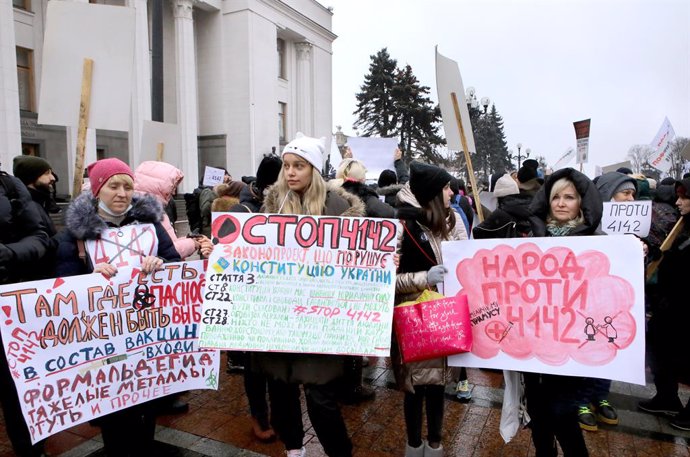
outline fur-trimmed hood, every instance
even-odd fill
[[[384,196],[395,195],[405,186],[402,184],[393,184],[391,185],[377,188],[376,191],[378,194]]]
[[[334,187],[328,186],[324,215],[351,217],[363,217],[366,213],[366,209],[364,204],[361,199],[339,187]],[[267,190],[262,211],[269,213],[277,213],[280,207],[280,203],[276,186],[270,186]]]
[[[69,206],[66,212],[65,219],[66,228],[77,239],[86,240],[99,238],[101,233],[110,226],[97,214],[98,199],[92,196],[91,191],[86,191],[77,197]],[[163,208],[156,198],[148,194],[142,195],[135,194],[132,200],[132,207],[121,224],[126,225],[135,221],[143,223],[150,223],[161,222],[163,215]]]
[[[211,206],[211,212],[229,212],[231,208],[240,202],[238,198],[228,195],[218,197],[214,200]]]

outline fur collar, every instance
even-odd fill
[[[377,188],[376,190],[379,195],[387,196],[390,195],[394,195],[398,193],[404,186],[403,184],[393,184],[391,185]]]
[[[66,212],[65,219],[65,223],[66,227],[75,238],[85,240],[99,238],[101,233],[109,227],[103,219],[98,215],[97,210],[98,200],[92,196],[91,191],[86,191],[77,197],[69,206]],[[122,225],[126,225],[131,222],[136,221],[143,223],[153,223],[162,221],[163,210],[161,205],[153,196],[146,194],[144,195],[135,195],[132,200],[132,207],[123,221]]]
[[[366,213],[366,208],[362,200],[355,195],[351,194],[340,187],[334,187],[328,186],[327,195],[325,204],[326,208],[326,213],[329,214],[329,209],[334,210],[340,214],[333,215],[352,217],[363,217]],[[263,212],[272,213],[277,213],[280,206],[278,199],[278,195],[275,186],[271,186],[267,190],[266,196],[264,200]],[[339,208],[342,207],[342,212]]]

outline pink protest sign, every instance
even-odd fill
[[[445,295],[466,294],[468,298],[473,339],[472,353],[451,357],[451,365],[494,368],[613,379],[644,384],[644,307],[642,246],[633,236],[535,238],[527,240],[477,240],[443,243],[444,263],[452,273],[446,277]]]

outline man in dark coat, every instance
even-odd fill
[[[48,237],[28,190],[20,180],[0,171],[0,284],[9,284],[33,279],[30,273],[45,254],[48,243]],[[6,429],[16,455],[32,457],[43,455],[43,443],[38,443],[32,446],[29,431],[24,420],[16,390],[4,351],[0,351],[0,394]]]
[[[55,277],[55,253],[57,249],[57,231],[49,213],[60,211],[53,199],[52,192],[56,179],[52,171],[51,165],[45,159],[35,156],[21,155],[15,157],[13,161],[13,175],[21,180],[31,195],[33,205],[40,216],[49,239],[47,250],[40,263],[37,263],[32,279],[42,279]]]

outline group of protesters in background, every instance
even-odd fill
[[[684,331],[690,312],[684,304],[684,281],[690,261],[690,178],[654,181],[623,168],[592,179],[574,169],[565,168],[545,177],[534,160],[526,160],[517,172],[494,172],[488,189],[498,202],[493,212],[483,207],[482,223],[464,182],[437,166],[413,161],[407,166],[400,150],[393,151],[394,170],[384,170],[372,186],[366,182],[366,167],[349,148],[332,181],[322,178],[324,146],[320,141],[300,134],[283,149],[281,156],[266,156],[253,176],[237,181],[227,172],[223,183],[212,188],[202,186],[186,198],[191,234],[179,237],[164,208],[169,205],[184,175],[178,168],[163,162],[144,162],[135,170],[116,158],[103,159],[89,165],[86,190],[71,202],[65,212],[64,229],[58,233],[50,215],[57,210],[51,191],[56,178],[49,163],[40,157],[18,156],[13,163],[14,176],[0,174],[0,284],[5,284],[95,272],[110,278],[117,273],[116,265],[91,259],[83,243],[99,238],[105,230],[147,222],[155,227],[157,254],[141,258],[141,270],[148,274],[167,262],[212,254],[211,217],[212,212],[261,212],[285,214],[394,218],[401,221],[396,262],[395,304],[415,299],[425,289],[435,289],[448,271],[441,254],[440,241],[474,239],[604,235],[600,226],[604,201],[652,200],[651,234],[640,242],[647,263],[662,258],[661,245],[681,217],[686,222],[646,287],[650,363],[657,393],[652,399],[638,403],[642,411],[671,417],[673,427],[690,431],[690,404],[683,407],[678,396],[678,383],[690,379],[687,360],[683,354]],[[229,372],[242,372],[255,436],[264,441],[281,440],[289,457],[306,456],[299,387],[304,391],[309,419],[327,456],[352,456],[352,444],[339,405],[375,399],[375,390],[362,379],[366,358],[355,356],[231,352],[227,354]],[[524,372],[526,401],[536,456],[557,456],[559,443],[565,456],[587,456],[588,452],[581,430],[596,431],[599,423],[618,424],[618,411],[608,400],[611,380]],[[446,357],[405,364],[396,348],[394,335],[391,355],[398,388],[404,392],[403,409],[407,433],[406,456],[442,456],[445,385],[454,383],[459,401],[470,401],[471,391],[465,369],[449,369]],[[157,415],[164,411],[185,412],[187,407],[177,397],[157,399],[103,416],[92,422],[101,427],[106,454],[110,456],[150,455]],[[33,444],[24,420],[4,421],[17,456],[44,456],[44,442]],[[0,356],[0,399],[6,417],[22,417],[16,389],[3,350]],[[425,410],[427,436],[421,436]]]

